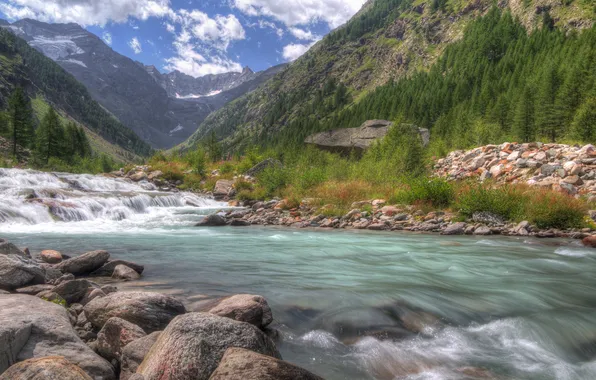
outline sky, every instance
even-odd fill
[[[0,17],[12,22],[24,18],[60,23],[76,22],[100,37],[117,52],[148,65],[154,65],[162,72],[179,71],[195,77],[233,71],[241,71],[246,65],[257,72],[278,64],[295,60],[331,30],[343,24],[361,8],[366,0],[129,0],[0,0]]]

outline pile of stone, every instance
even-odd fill
[[[37,260],[27,252],[4,240],[0,244],[0,290],[0,320],[0,380],[28,380],[34,378],[69,380],[134,380],[157,379],[181,380],[290,379],[321,380],[318,376],[283,360],[272,339],[273,331],[269,326],[274,318],[266,300],[259,295],[241,294],[202,302],[195,312],[188,312],[183,303],[169,295],[147,292],[121,292],[113,285],[98,286],[88,278],[75,279],[75,275],[111,275],[116,278],[137,278],[143,270],[143,266],[118,260],[109,261],[109,254],[104,251],[96,251],[68,259],[58,251],[43,251]]]
[[[527,143],[523,144],[509,143],[498,145],[487,145],[467,151],[453,151],[446,157],[437,161],[434,170],[436,175],[450,179],[458,180],[468,178],[476,178],[481,181],[492,180],[498,184],[509,183],[525,183],[532,186],[536,186],[564,192],[574,196],[585,196],[592,201],[596,201],[596,149],[593,145],[575,146],[559,144]]]
[[[177,187],[183,183],[181,180],[171,181],[165,179],[163,171],[157,170],[153,170],[151,166],[145,165],[140,166],[136,166],[127,172],[122,168],[119,170],[104,174],[104,176],[112,178],[123,178],[139,184],[148,183],[153,184],[158,190],[166,192],[177,192],[179,191]]]

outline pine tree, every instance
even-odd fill
[[[55,157],[64,158],[64,150],[65,142],[64,129],[55,110],[50,108],[45,115],[40,126],[37,131],[37,140],[36,151],[40,159],[46,164],[48,163],[51,157]]]
[[[18,147],[28,148],[32,146],[33,138],[34,135],[32,111],[29,98],[21,87],[17,87],[13,93],[9,100],[9,117],[11,125],[11,135],[13,151],[13,154],[18,161],[20,159],[18,149]]]
[[[529,142],[535,139],[534,112],[534,103],[531,86],[526,86],[517,103],[514,119],[514,128],[518,138],[524,142]]]
[[[556,95],[559,88],[559,79],[555,67],[551,64],[541,77],[541,81],[536,100],[536,109],[535,116],[537,128],[541,134],[547,137],[554,143],[558,137],[564,135],[564,123],[561,108],[555,101]]]
[[[207,141],[206,147],[209,157],[213,163],[214,162],[218,161],[221,157],[222,153],[222,148],[218,141],[216,136],[215,131],[212,130]]]
[[[592,142],[596,141],[596,96],[590,98],[578,109],[572,125],[572,136],[580,140],[585,141]]]
[[[9,114],[6,112],[0,112],[0,136],[4,136],[5,137],[9,136],[10,130],[10,121]]]

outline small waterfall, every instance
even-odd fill
[[[166,224],[176,218],[167,218],[173,215],[198,215],[206,213],[210,209],[227,207],[225,204],[187,192],[171,193],[160,192],[154,185],[148,182],[134,183],[126,179],[105,177],[101,175],[58,173],[47,173],[30,170],[12,169],[0,169],[0,225],[30,225],[84,222],[106,223],[124,221],[140,225],[149,222],[155,222],[162,218]]]

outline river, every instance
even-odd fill
[[[121,289],[142,289],[173,294],[183,300],[191,310],[205,298],[240,293],[265,295],[273,310],[276,328],[282,333],[278,346],[284,358],[329,379],[596,379],[596,254],[596,250],[583,248],[573,241],[498,237],[454,237],[420,234],[244,227],[203,228],[193,227],[205,214],[223,209],[226,205],[188,193],[160,193],[150,184],[132,184],[123,180],[86,175],[44,173],[0,168],[0,236],[36,252],[42,249],[56,249],[71,255],[97,249],[107,249],[113,256],[146,265],[142,280],[122,285]]]

